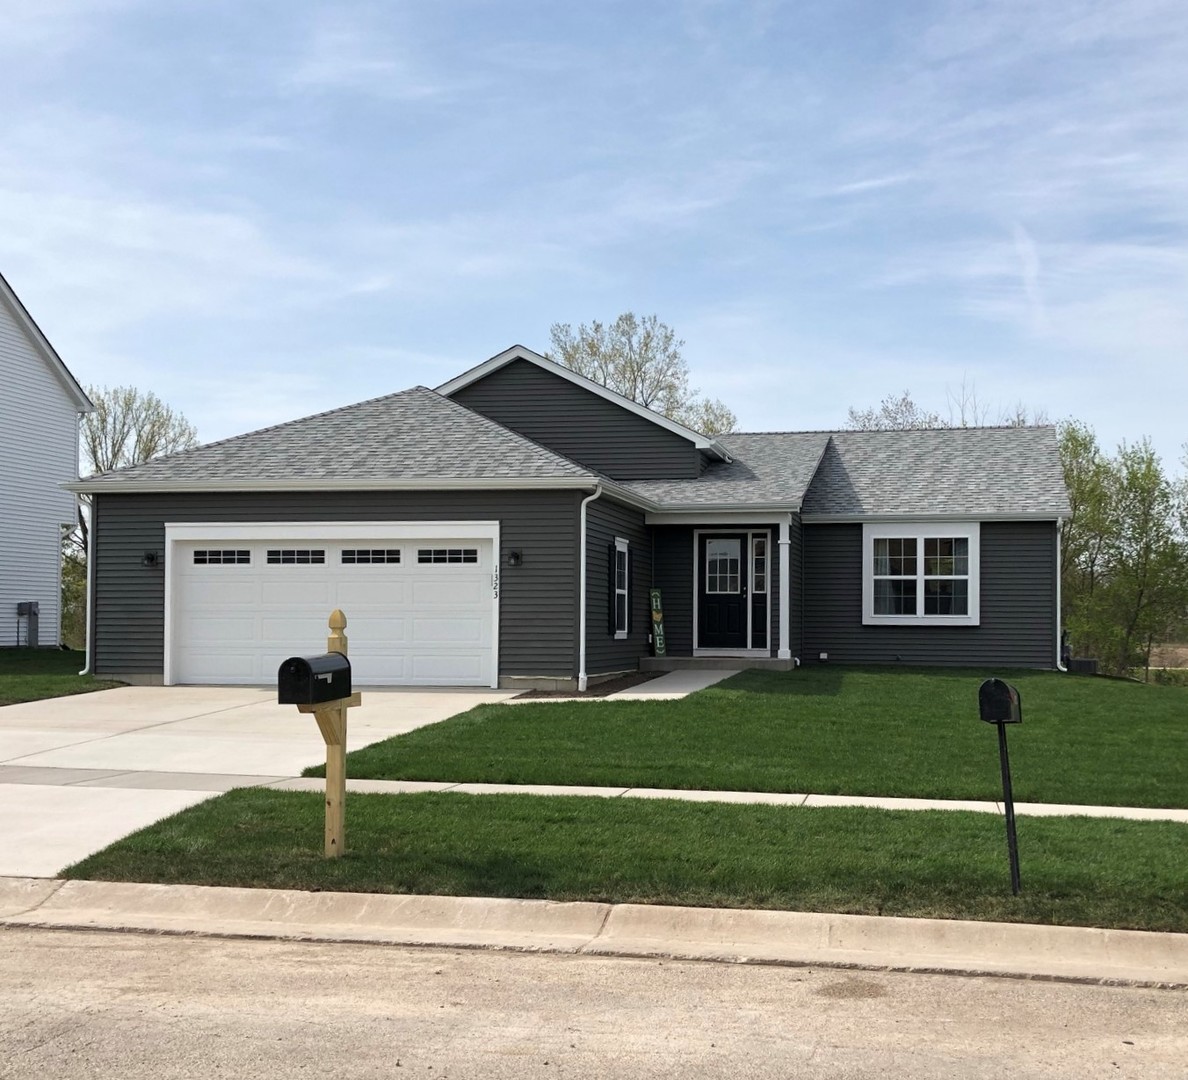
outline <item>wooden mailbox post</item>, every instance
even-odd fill
[[[326,857],[340,857],[345,847],[345,821],[347,712],[349,708],[361,705],[361,693],[355,692],[348,697],[317,704],[298,704],[300,713],[313,713],[326,745],[326,775],[324,853]],[[348,639],[343,631],[348,623],[343,612],[337,608],[331,613],[328,624],[331,631],[327,640],[327,651],[347,656],[348,651]]]

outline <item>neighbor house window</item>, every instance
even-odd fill
[[[613,578],[613,636],[619,640],[628,638],[630,615],[629,578],[630,574],[630,560],[629,543],[626,539],[616,538],[614,543],[612,572]]]
[[[863,529],[863,622],[869,625],[979,625],[979,566],[980,526],[975,523],[864,524]]]

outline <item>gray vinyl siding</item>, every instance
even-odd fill
[[[639,658],[650,654],[649,640],[650,614],[648,591],[651,578],[651,548],[642,512],[603,498],[589,503],[587,510],[588,545],[587,550],[587,673],[593,674],[637,668]],[[626,639],[616,640],[610,632],[610,548],[616,538],[628,539],[630,567],[630,633]]]
[[[96,533],[94,659],[98,674],[161,675],[164,655],[164,570],[140,565],[145,551],[165,552],[165,522],[246,522],[496,520],[501,523],[500,675],[574,677],[577,662],[578,510],[581,492],[403,492],[121,495],[96,496],[95,527]],[[507,566],[507,552],[521,551],[524,565],[514,568]]]
[[[789,570],[790,588],[789,647],[792,657],[802,657],[805,609],[804,604],[804,527],[799,514],[792,514],[789,532]],[[778,561],[774,576],[777,593],[779,586]],[[773,654],[778,653],[778,613],[777,609],[776,649]],[[778,554],[778,543],[773,543],[773,548]]]
[[[805,625],[804,660],[815,662],[823,650],[834,663],[896,663],[934,665],[993,665],[1053,668],[1056,651],[1056,531],[1054,523],[985,522],[981,526],[980,626],[972,627],[939,627],[865,626],[862,622],[862,528],[861,524],[805,525]]]
[[[693,651],[693,585],[694,580],[693,531],[691,526],[652,526],[652,585],[660,590],[663,610],[667,655],[676,656],[691,656]]]
[[[768,606],[768,653],[777,656],[779,645],[780,574],[779,569],[779,528],[776,523],[759,523],[749,525],[712,527],[678,526],[652,526],[653,567],[652,576],[654,586],[661,590],[668,656],[692,656],[694,646],[694,619],[693,596],[695,581],[694,531],[742,532],[765,529],[769,531]],[[796,607],[796,592],[792,591],[791,630],[793,641],[797,635],[799,614]],[[796,562],[792,562],[794,584]]]
[[[453,394],[451,399],[482,414],[561,455],[615,479],[672,479],[697,477],[702,471],[702,456],[696,447],[688,440],[589,391],[524,360],[516,360]]]

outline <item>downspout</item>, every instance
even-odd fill
[[[1056,669],[1061,672],[1066,672],[1067,668],[1063,665],[1062,648],[1062,533],[1064,518],[1058,518],[1056,532],[1056,616],[1055,620],[1056,632]]]
[[[84,669],[79,672],[79,676],[92,674],[93,660],[93,639],[94,635],[92,614],[93,610],[92,597],[95,556],[95,546],[96,504],[94,496],[91,501],[87,538],[86,594],[85,635],[85,654]]]
[[[587,507],[589,503],[601,497],[603,490],[601,484],[597,484],[593,493],[582,500],[580,505],[579,586],[579,657],[578,692],[587,690],[588,677],[586,671],[587,655],[587,580],[588,576],[587,559]]]

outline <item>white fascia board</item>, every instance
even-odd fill
[[[749,524],[767,521],[776,522],[780,516],[796,512],[797,507],[784,506],[759,506],[742,509],[717,509],[709,506],[703,510],[656,511],[645,515],[645,523],[649,525],[720,525]]]
[[[924,514],[914,513],[892,514],[803,514],[802,521],[806,524],[876,523],[949,522],[968,522],[1057,521],[1064,520],[1069,516],[1044,512],[1027,513],[1022,512],[999,513],[944,513]]]
[[[181,541],[222,541],[347,540],[351,541],[383,539],[424,540],[442,538],[498,540],[499,522],[475,520],[342,522],[338,521],[310,522],[165,522],[166,544]]]
[[[74,403],[76,411],[80,413],[92,413],[96,408],[89,398],[4,277],[0,273],[0,300],[9,311],[30,342],[45,362]]]
[[[90,483],[85,480],[59,485],[64,489],[82,494],[127,493],[151,494],[197,492],[248,492],[293,491],[323,492],[372,490],[399,491],[565,489],[590,489],[601,481],[592,475],[586,477],[498,479],[480,478],[309,481],[300,479],[266,481],[208,480],[160,482],[113,481]]]
[[[630,412],[690,441],[696,448],[710,452],[727,462],[732,460],[726,450],[714,440],[655,412],[636,402],[525,347],[517,345],[504,351],[436,388],[436,392],[449,398],[457,391],[478,381],[516,359],[522,359],[564,379]]]

